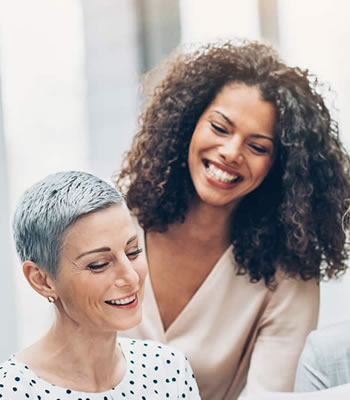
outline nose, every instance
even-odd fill
[[[122,262],[118,263],[117,269],[116,273],[115,284],[118,287],[131,286],[129,287],[137,286],[140,280],[140,278],[137,272],[133,267],[132,263],[130,261],[126,256],[125,258]]]
[[[234,163],[241,164],[244,158],[242,150],[243,143],[239,135],[235,135],[224,139],[226,140],[222,143],[222,144],[219,149],[219,154],[222,159],[227,163]]]

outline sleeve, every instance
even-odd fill
[[[271,293],[269,301],[259,323],[256,339],[250,361],[247,380],[247,391],[248,395],[265,391],[278,392],[292,391],[295,379],[297,364],[307,336],[317,325],[319,306],[319,283],[315,280],[302,281],[294,278],[285,278],[280,280],[276,289]]]
[[[317,353],[313,344],[312,333],[308,338],[304,349],[301,355],[298,366],[297,371],[295,384],[294,391],[299,392],[306,392],[318,390],[325,389],[329,386],[327,376],[323,374],[318,364],[319,360]]]

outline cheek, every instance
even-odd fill
[[[273,165],[273,161],[269,161],[265,166],[264,171],[264,178],[268,175]]]
[[[61,292],[63,300],[68,302],[84,303],[87,297],[93,295],[98,296],[100,289],[105,287],[105,283],[101,276],[83,276],[71,278],[61,287]]]
[[[187,163],[188,161],[188,166],[191,166],[193,159],[193,139],[192,139],[189,146],[188,152]]]
[[[267,159],[262,162],[259,162],[256,166],[255,174],[257,179],[258,180],[262,181],[268,174],[271,169],[273,162],[271,159]]]
[[[188,165],[188,171],[191,177],[192,182],[193,181],[195,176],[196,176],[199,169],[199,162],[200,158],[197,151],[197,153],[196,154],[196,149],[197,149],[195,141],[192,138],[188,151],[187,163]]]
[[[62,303],[69,304],[79,303],[81,301],[83,293],[81,293],[81,285],[75,285],[73,282],[72,284],[66,287],[61,290],[59,295],[61,299]]]
[[[196,155],[197,154],[195,154],[198,149],[198,145],[201,141],[199,140],[200,132],[200,128],[197,124],[191,138],[188,149],[188,163],[190,164],[191,160],[192,162],[193,160]]]

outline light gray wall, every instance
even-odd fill
[[[181,39],[180,12],[179,0],[137,0],[137,5],[136,10],[138,18],[138,29],[140,57],[140,71],[143,73],[151,69],[169,55],[178,45]]]
[[[132,138],[135,133],[137,126],[139,92],[138,91],[141,75],[153,67],[168,55],[180,43],[180,20],[178,0],[82,0],[85,50],[85,64],[87,88],[88,142],[88,158],[89,168],[96,174],[104,178],[108,178],[120,168],[122,155],[130,146]]]
[[[278,9],[278,0],[259,0],[258,5],[259,12],[260,32],[261,38],[267,41],[276,47],[278,47],[279,43],[279,32]]]
[[[10,248],[10,234],[9,217],[8,188],[7,165],[6,149],[4,135],[3,116],[1,94],[1,74],[0,77],[0,186],[1,190],[0,201],[0,252],[1,256],[0,289],[1,321],[0,360],[6,359],[10,353],[14,352],[17,348],[17,336],[16,317],[17,319],[15,300],[15,289],[13,269]]]
[[[83,11],[85,50],[85,63],[87,87],[88,143],[88,161],[90,169],[99,176],[109,178],[113,171],[119,168],[122,154],[129,146],[136,127],[137,109],[137,91],[139,75],[138,71],[139,59],[137,18],[135,10],[136,4],[134,0],[84,0],[82,3]]]

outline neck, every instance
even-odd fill
[[[95,362],[109,364],[115,359],[116,351],[116,342],[117,332],[111,332],[106,333],[88,330],[84,327],[75,325],[73,328],[60,322],[60,316],[59,316],[47,335],[47,342],[53,346],[62,357],[67,357],[74,358],[80,361],[84,359],[84,363],[86,367],[90,363],[92,368],[98,370]],[[87,369],[90,370],[89,366]]]
[[[18,357],[25,362],[42,378],[59,386],[68,387],[74,390],[89,392],[101,392],[112,388],[121,380],[125,372],[126,364],[121,350],[116,343],[117,333],[105,333],[97,331],[91,332],[84,327],[78,326],[71,321],[67,322],[67,318],[62,316],[57,310],[57,319],[47,334],[38,342]]]
[[[221,243],[222,245],[227,247],[230,243],[230,237],[232,218],[232,211],[221,207],[212,207],[194,199],[190,204],[186,216],[186,218],[183,224],[174,224],[169,227],[169,231],[179,231],[186,236],[194,238],[198,241],[205,243],[209,242],[213,244],[217,243]]]

